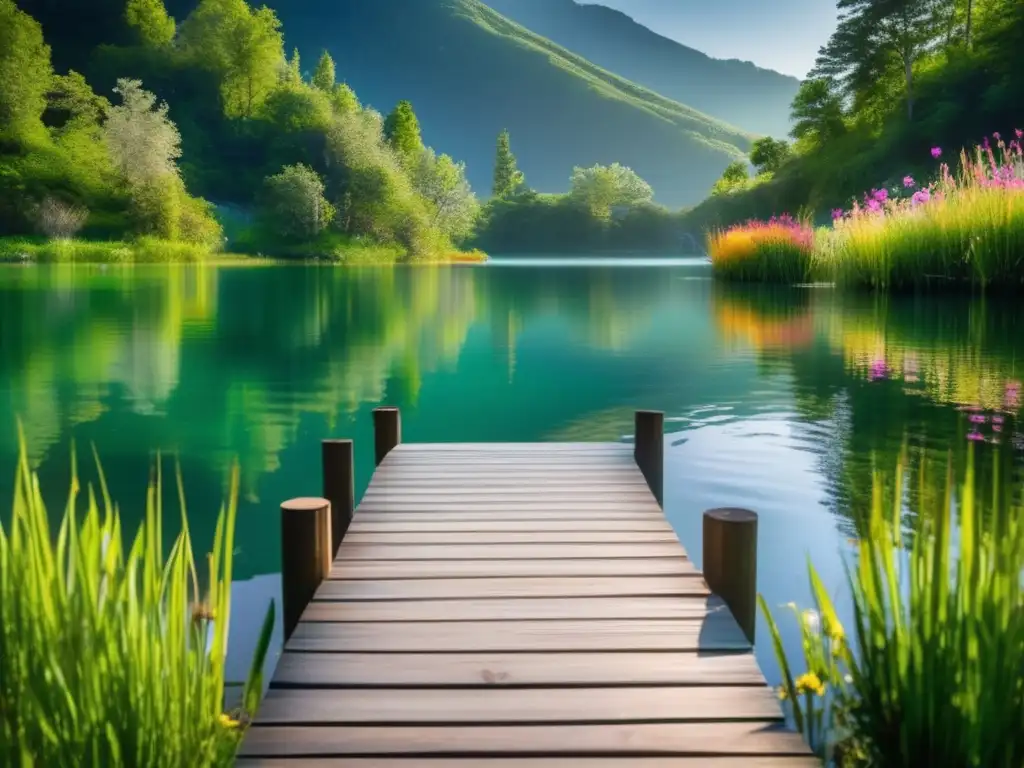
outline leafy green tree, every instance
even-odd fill
[[[751,163],[756,167],[759,173],[775,173],[791,155],[790,145],[785,141],[766,136],[754,141],[749,155]]]
[[[331,91],[331,104],[333,109],[336,114],[346,114],[354,112],[359,109],[359,103],[355,93],[346,83],[337,83]]]
[[[127,0],[125,11],[125,19],[129,27],[134,30],[141,44],[155,48],[159,48],[169,46],[173,40],[176,30],[175,20],[170,17],[162,0]]]
[[[830,81],[826,78],[813,78],[802,82],[791,107],[794,124],[791,134],[797,140],[824,143],[845,132],[846,128],[841,98],[833,89]]]
[[[273,11],[265,6],[254,10],[243,0],[201,0],[198,6],[183,23],[180,36],[183,50],[197,64],[217,72],[225,114],[229,117],[252,118],[280,81],[282,70],[286,67],[280,23]]]
[[[106,139],[116,169],[130,187],[139,187],[151,184],[164,177],[178,177],[177,159],[181,156],[181,138],[176,126],[169,117],[169,109],[167,103],[158,103],[155,95],[143,89],[140,80],[120,79],[113,91],[121,97],[121,103],[110,107],[104,127]]]
[[[46,95],[53,78],[49,48],[44,42],[41,26],[30,16],[17,8],[13,0],[0,0],[0,135],[22,138],[42,130],[41,117],[46,107]]]
[[[575,167],[572,174],[570,196],[576,201],[586,206],[596,218],[609,218],[612,207],[623,206],[631,207],[653,200],[653,191],[649,184],[631,169],[614,162],[611,166],[595,165],[589,168]]]
[[[712,188],[712,195],[718,195],[727,194],[745,185],[750,179],[748,163],[742,160],[738,160],[729,164],[724,170],[722,175]]]
[[[508,130],[504,130],[498,135],[492,192],[494,198],[507,199],[516,194],[523,186],[525,182],[524,174],[518,169],[516,159],[510,148],[510,138]]]
[[[479,211],[479,204],[466,177],[465,163],[458,163],[445,154],[438,156],[429,148],[421,154],[419,162],[413,174],[414,183],[418,192],[427,202],[433,211],[431,223],[453,241],[459,241],[471,233]]]
[[[835,32],[821,52],[812,75],[837,79],[856,96],[871,93],[896,65],[902,74],[908,119],[913,117],[914,99],[914,67],[918,60],[932,51],[942,39],[943,25],[942,0],[838,0],[837,7],[840,13],[839,23]]]
[[[368,109],[361,109],[336,116],[327,135],[326,157],[326,178],[329,197],[338,209],[337,228],[350,235],[365,235],[382,242],[396,242],[415,255],[428,253],[440,244],[441,236],[430,224],[427,204],[417,193],[384,135],[384,122],[379,113]]]
[[[418,120],[409,101],[401,100],[387,117],[384,123],[384,134],[388,142],[405,167],[412,167],[419,155],[424,149]]]
[[[327,51],[324,51],[319,61],[311,81],[313,86],[326,93],[331,93],[336,85],[336,72],[334,60]]]
[[[333,220],[336,209],[324,198],[325,186],[323,180],[312,168],[300,164],[284,167],[281,172],[266,179],[264,185],[263,204],[267,214],[275,229],[287,238],[307,241],[316,238]]]
[[[332,108],[328,97],[320,91],[302,83],[284,83],[269,95],[261,110],[261,116],[273,124],[275,129],[288,133],[307,131],[325,131],[329,125],[332,117]]]

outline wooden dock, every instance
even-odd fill
[[[364,768],[584,768],[697,768],[774,768],[817,765],[799,736],[785,728],[779,701],[766,683],[751,651],[756,571],[756,515],[739,510],[715,510],[705,514],[705,578],[695,569],[662,512],[662,414],[638,412],[635,443],[401,444],[398,409],[376,409],[375,420],[377,469],[357,510],[352,501],[352,445],[349,440],[324,442],[324,498],[291,500],[282,507],[283,593],[286,644],[266,698],[242,745],[239,766],[350,766]]]

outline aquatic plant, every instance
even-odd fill
[[[840,765],[1014,768],[1024,764],[1024,513],[997,474],[987,503],[977,497],[972,456],[959,492],[955,492],[951,469],[947,469],[944,498],[918,517],[907,554],[901,522],[904,460],[898,462],[893,499],[886,501],[883,481],[876,473],[866,534],[858,543],[857,562],[847,568],[854,613],[853,634],[848,636],[813,565],[808,565],[816,610],[799,615],[806,673],[795,677],[775,622],[762,596],[760,606],[767,619],[783,677],[779,696],[792,704],[793,720],[819,755]],[[923,493],[926,479],[922,468],[919,499],[934,498]]]
[[[942,288],[969,285],[1016,292],[1024,288],[1024,270],[1020,269],[1024,245],[1024,159],[1020,138],[1005,142],[998,133],[993,135],[994,145],[986,139],[970,153],[961,152],[958,172],[953,174],[946,163],[940,165],[938,179],[922,187],[910,175],[904,178],[902,188],[872,190],[847,211],[833,211],[834,229],[830,237],[821,239],[821,260],[839,283],[883,289]],[[937,146],[930,152],[937,160],[943,152]]]
[[[145,519],[129,546],[123,541],[119,510],[111,500],[100,469],[99,496],[89,487],[84,517],[75,512],[80,489],[73,460],[70,495],[56,536],[52,537],[36,474],[30,470],[22,434],[10,528],[0,527],[0,764],[60,766],[230,766],[246,723],[256,711],[262,690],[262,671],[274,620],[273,603],[267,614],[238,712],[225,713],[225,673],[238,476],[237,465],[232,472],[229,501],[218,517],[212,552],[208,556],[209,583],[205,598],[200,592],[183,498],[181,532],[165,557],[162,535],[161,477],[158,463],[148,490]]]
[[[766,221],[751,220],[739,225],[710,233],[706,244],[715,277],[735,281],[793,283],[805,281],[810,271],[812,254],[815,243],[815,232],[809,223],[785,214]]]

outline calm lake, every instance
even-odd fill
[[[129,531],[138,522],[153,451],[178,456],[183,471],[196,547],[206,552],[232,460],[240,461],[243,487],[237,539],[231,676],[241,677],[268,601],[279,592],[278,505],[284,498],[320,494],[320,439],[351,436],[356,441],[357,496],[369,481],[373,460],[370,410],[380,404],[400,406],[407,441],[572,441],[629,439],[635,408],[666,411],[665,512],[699,566],[703,509],[743,505],[760,513],[759,587],[771,605],[810,604],[805,558],[810,555],[845,612],[842,554],[850,552],[858,513],[869,502],[872,466],[891,474],[905,438],[914,464],[931,468],[929,489],[938,490],[949,450],[959,466],[973,444],[982,475],[992,465],[1005,411],[1017,412],[1024,348],[1021,309],[991,301],[840,296],[829,288],[743,289],[716,286],[703,262],[527,262],[446,268],[210,267],[3,267],[0,277],[0,498],[10,499],[17,445],[16,422],[20,417],[50,505],[59,510],[66,492],[72,440],[84,462],[94,442]],[[758,627],[758,658],[773,684],[778,679],[764,621]],[[783,615],[788,647],[798,652],[795,623]]]

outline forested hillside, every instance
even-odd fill
[[[718,185],[717,193],[690,213],[685,221],[692,230],[786,212],[807,212],[827,221],[832,208],[842,208],[871,188],[901,188],[905,175],[921,181],[935,175],[940,161],[956,169],[961,148],[971,149],[995,133],[1008,149],[1019,145],[1024,127],[1024,78],[1020,77],[1024,35],[1024,4],[1019,0],[908,0],[896,4],[871,0],[837,0],[841,18],[837,30],[821,51],[815,69],[801,87],[793,103],[793,151],[773,164],[773,171],[751,181],[742,168]]]

